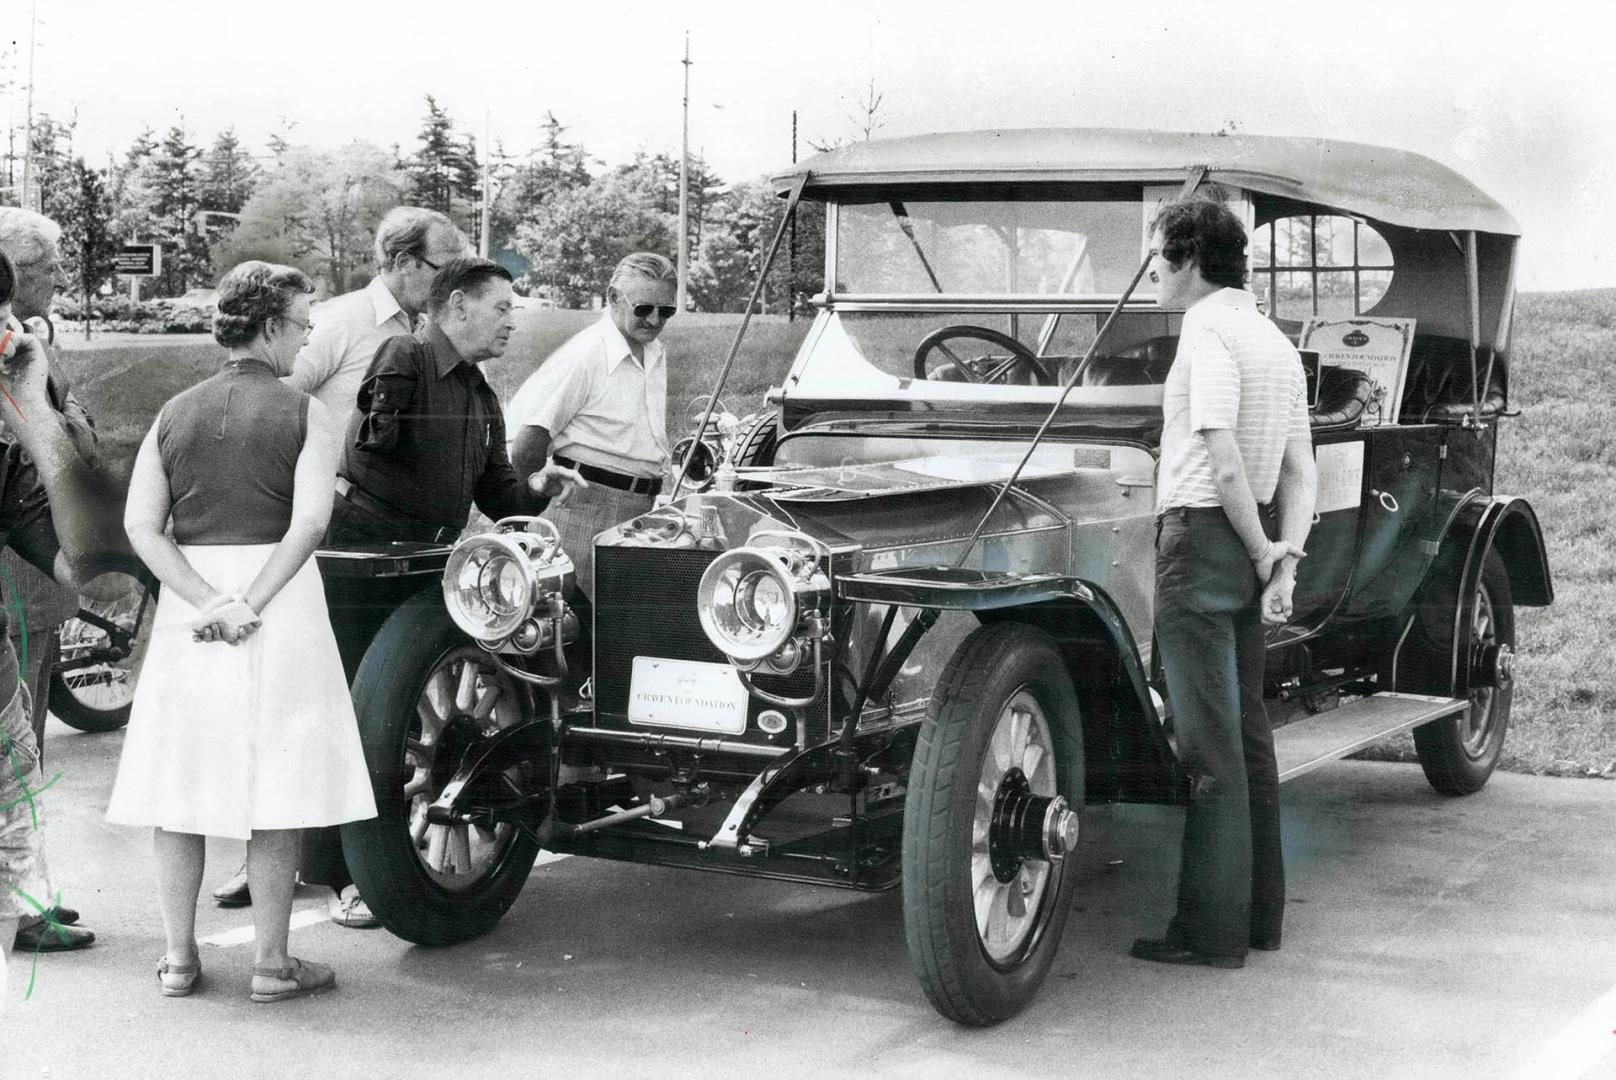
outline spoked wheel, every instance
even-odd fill
[[[359,890],[384,926],[406,940],[427,945],[453,944],[488,932],[514,901],[534,864],[539,846],[528,831],[491,813],[475,821],[432,822],[427,813],[465,761],[487,747],[490,739],[522,723],[526,711],[519,686],[452,624],[437,590],[427,590],[401,606],[380,629],[356,673],[353,691],[363,745],[374,786],[378,817],[342,826],[344,854]],[[479,775],[467,790],[477,806],[509,806],[534,787],[542,788],[549,770],[545,760],[508,762]]]
[[[922,987],[938,1012],[961,1023],[985,1026],[1013,1016],[1035,995],[1056,955],[1077,877],[1073,861],[1083,789],[1081,730],[1075,694],[1054,641],[1038,630],[1012,623],[980,627],[961,644],[939,685],[918,740],[905,810],[902,884],[906,936],[911,960]]]
[[[1466,609],[1471,631],[1470,664],[1472,690],[1468,709],[1454,717],[1430,723],[1414,729],[1415,746],[1427,779],[1437,791],[1450,795],[1469,795],[1484,786],[1498,763],[1504,742],[1513,698],[1512,666],[1515,641],[1512,595],[1507,571],[1498,552],[1489,550],[1475,594]],[[1449,662],[1451,651],[1437,656],[1441,662]]]
[[[139,578],[123,573],[112,573],[95,580],[93,589],[80,596],[78,614],[61,624],[59,653],[49,679],[48,698],[49,710],[67,725],[86,732],[107,732],[123,727],[129,718],[136,681],[147,648],[156,601],[156,587]]]

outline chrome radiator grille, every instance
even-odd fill
[[[727,658],[711,644],[701,627],[695,602],[702,573],[720,552],[706,550],[623,547],[596,547],[595,554],[594,641],[594,679],[597,721],[601,726],[628,727],[626,717],[634,657],[639,656],[724,663]],[[763,691],[798,698],[812,692],[815,677],[808,663],[790,676],[756,676],[755,682]],[[755,727],[756,714],[770,706],[754,698],[749,702],[746,740],[785,746],[795,741],[794,727],[774,738]],[[809,740],[823,738],[829,723],[824,701],[808,707]]]

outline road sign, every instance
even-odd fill
[[[115,271],[122,275],[140,277],[152,277],[159,276],[161,272],[161,245],[153,243],[148,244],[123,244],[114,258]]]

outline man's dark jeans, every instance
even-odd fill
[[[395,578],[348,578],[328,576],[323,578],[328,610],[347,681],[351,685],[362,658],[384,621],[401,605],[421,590],[440,586],[436,576]],[[299,871],[304,883],[328,885],[339,892],[352,882],[342,851],[339,826],[304,829]],[[392,538],[385,522],[374,521],[339,498],[324,542],[328,545]]]
[[[1155,605],[1157,641],[1171,699],[1180,762],[1190,781],[1176,912],[1166,936],[1173,945],[1212,955],[1244,955],[1249,940],[1278,940],[1284,908],[1284,875],[1280,841],[1277,766],[1262,694],[1265,645],[1259,605],[1261,588],[1243,545],[1221,508],[1169,510],[1158,523]]]

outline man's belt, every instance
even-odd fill
[[[457,538],[462,530],[454,527],[439,527],[417,520],[370,495],[346,478],[339,475],[336,479],[335,489],[338,496],[365,513],[387,522],[399,534],[397,539],[428,543],[446,544],[451,543]]]
[[[587,464],[556,454],[551,457],[555,463],[574,470],[587,481],[635,494],[658,495],[662,488],[662,479],[635,477]]]

